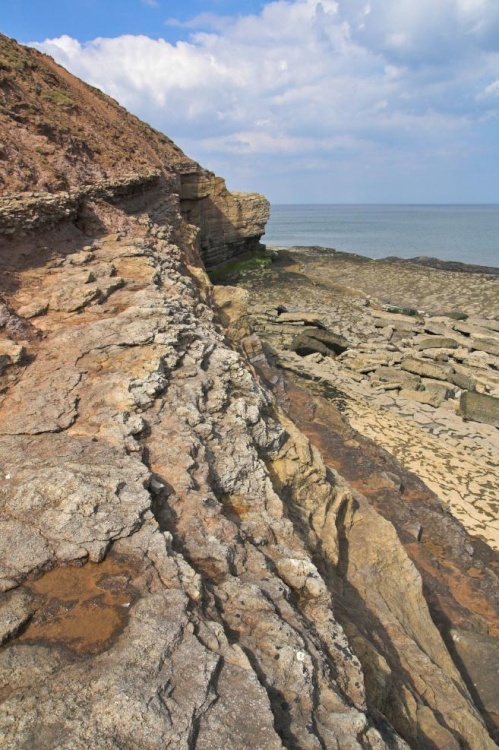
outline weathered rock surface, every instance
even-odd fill
[[[464,419],[470,419],[499,427],[499,399],[489,395],[476,393],[466,391],[461,394],[459,409],[461,414]]]
[[[132,217],[124,218],[118,208],[94,204],[101,220],[127,227],[126,236],[104,235],[92,243],[84,258],[85,273],[74,273],[82,258],[78,245],[53,261],[44,277],[27,263],[8,302],[13,311],[28,295],[34,304],[64,289],[67,299],[79,299],[92,278],[119,278],[123,281],[105,298],[90,296],[84,306],[53,305],[35,319],[42,336],[24,343],[32,361],[17,367],[15,379],[8,381],[0,406],[2,597],[2,742],[5,748],[100,747],[193,747],[228,747],[373,748],[406,746],[381,720],[373,722],[368,712],[362,669],[333,613],[331,592],[312,558],[323,543],[333,564],[338,564],[337,512],[349,498],[349,490],[333,478],[305,438],[280,414],[241,356],[228,346],[208,304],[210,290],[200,268],[189,271],[178,247],[154,236]],[[479,717],[469,703],[471,724],[484,733]],[[315,520],[304,537],[305,523],[311,512]],[[11,247],[5,246],[5,258],[11,263]],[[58,571],[68,571],[62,584]]]
[[[372,318],[386,319],[380,302],[355,291],[352,270],[371,268],[372,286],[382,293],[385,284],[398,283],[401,265],[380,268],[379,264],[312,249],[283,251],[270,269],[244,274],[242,282],[250,295],[251,322],[272,348],[278,366],[301,376],[308,393],[320,391],[326,398],[317,403],[294,389],[285,400],[292,414],[331,463],[375,503],[379,512],[394,522],[402,539],[407,539],[406,549],[423,577],[433,614],[452,653],[456,653],[454,631],[467,630],[466,643],[456,662],[472,690],[478,690],[491,727],[497,727],[496,702],[490,691],[490,678],[497,668],[497,639],[490,634],[498,632],[496,589],[497,581],[496,556],[492,553],[489,603],[478,607],[477,591],[471,596],[471,589],[486,582],[477,565],[483,559],[443,505],[420,481],[403,474],[398,459],[427,483],[471,532],[498,547],[496,472],[499,444],[495,428],[464,420],[456,414],[458,389],[465,384],[485,389],[493,369],[472,369],[463,364],[463,343],[452,327],[458,316],[430,316],[422,311],[433,291],[435,300],[454,289],[465,309],[490,289],[490,280],[470,278],[466,295],[462,286],[463,275],[431,279],[420,268],[413,271],[410,289],[417,288],[419,274],[424,273],[424,293],[415,301],[419,310],[414,334],[394,340],[392,326],[379,327]],[[314,354],[301,357],[287,350],[290,334],[287,322],[277,323],[286,308],[296,320],[309,316],[322,329],[332,325],[350,340],[352,348],[335,359]],[[377,694],[383,672],[377,646],[366,646],[361,639],[351,640],[368,676],[372,675],[371,689]],[[455,369],[451,382],[417,376],[399,368],[408,356],[421,362]],[[452,333],[460,347],[420,349],[416,347],[422,328],[437,335]],[[491,613],[490,624],[478,626],[477,611]],[[436,747],[454,741],[443,737],[434,726]],[[340,612],[359,611],[352,600],[343,603]],[[337,285],[343,266],[347,271],[348,287]],[[251,346],[252,359],[259,368],[262,361],[257,349]],[[341,620],[352,639],[359,626],[349,629],[345,619]],[[488,299],[492,315],[497,309],[497,300]],[[467,601],[474,613],[465,614],[461,607]],[[366,631],[376,629],[370,614]],[[267,374],[268,382],[278,383],[276,374]],[[386,655],[393,674],[399,668]],[[381,445],[395,457],[389,460]],[[342,412],[332,412],[331,402]],[[368,531],[362,541],[373,538]],[[353,434],[348,422],[359,431]]]

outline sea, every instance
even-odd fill
[[[270,218],[262,242],[271,246],[321,246],[378,259],[394,256],[405,259],[423,256],[471,264],[499,267],[499,205],[327,205],[278,205],[272,204]]]

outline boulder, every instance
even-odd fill
[[[417,348],[421,350],[438,348],[445,349],[457,349],[459,345],[455,339],[444,336],[434,335],[429,337],[424,337],[416,341]]]
[[[459,412],[464,420],[471,420],[492,425],[499,428],[499,398],[484,394],[465,391],[461,396],[460,401]]]
[[[470,376],[463,373],[458,372],[454,372],[451,377],[451,382],[461,389],[472,392],[476,390],[476,383],[475,379]]]
[[[471,348],[480,351],[485,352],[494,356],[499,356],[499,337],[487,336],[479,334],[473,334],[471,337]]]
[[[446,336],[453,331],[449,329],[448,321],[444,321],[440,319],[435,320],[431,318],[426,320],[424,324],[424,331],[435,335]]]
[[[351,347],[347,339],[343,336],[326,329],[320,329],[312,327],[306,327],[304,330],[304,334],[323,343],[336,354],[341,354]]]
[[[440,380],[436,380],[423,377],[422,382],[424,386],[424,390],[429,393],[435,395],[443,400],[454,397],[456,392],[456,386],[452,383]]]
[[[493,367],[496,360],[493,356],[483,351],[476,350],[471,352],[467,356],[462,359],[462,364],[465,366],[480,370],[487,370],[491,367]]]
[[[314,353],[318,353],[324,356],[335,356],[333,351],[324,343],[315,338],[303,334],[294,338],[289,348],[301,356],[305,356]]]
[[[491,331],[499,332],[499,320],[494,319],[478,318],[473,318],[470,322],[479,327],[487,329]]]
[[[414,358],[415,357],[406,357],[401,364],[401,368],[406,371],[425,377],[437,380],[450,380],[452,375],[454,372],[454,368],[450,365],[443,365]]]
[[[418,329],[417,321],[410,317],[392,314],[388,317],[380,317],[376,312],[373,323],[376,328],[390,327],[399,332],[416,332]]]
[[[414,390],[418,390],[421,386],[421,381],[420,377],[412,373],[388,366],[382,366],[377,368],[372,377],[380,381],[398,385],[399,387]]]

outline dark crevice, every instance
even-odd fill
[[[219,699],[217,688],[219,679],[224,666],[224,661],[223,657],[219,657],[218,661],[212,673],[206,689],[206,700],[199,710],[193,714],[189,732],[187,739],[188,746],[188,750],[196,750],[196,746],[202,720],[208,715],[213,707]]]

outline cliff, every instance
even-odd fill
[[[323,459],[322,455],[280,407],[270,388],[276,378],[258,338],[248,329],[244,291],[211,286],[203,266],[250,249],[261,237],[268,208],[262,197],[228,193],[223,182],[186,158],[173,144],[39,54],[2,38],[2,152],[5,164],[1,209],[0,402],[0,661],[1,735],[4,748],[102,748],[271,749],[494,748],[482,719],[430,615],[419,575],[390,524]],[[346,619],[336,612],[348,606]]]
[[[50,58],[34,50],[24,48],[0,34],[0,185],[3,195],[0,201],[0,234],[30,229],[65,218],[77,219],[83,200],[98,197],[112,201],[146,191],[160,179],[168,183],[169,191],[180,195],[182,214],[195,225],[197,246],[207,266],[222,262],[236,255],[245,254],[257,248],[269,215],[269,203],[259,194],[229,193],[224,182],[186,156],[170,139],[137,119],[108,96],[73,77]]]

